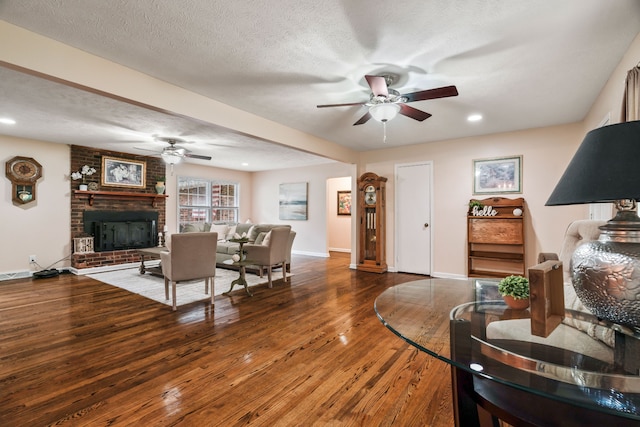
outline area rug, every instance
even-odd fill
[[[164,278],[147,274],[140,274],[137,267],[119,270],[86,275],[98,281],[124,289],[128,291],[169,306],[172,304],[171,299],[165,300]],[[204,279],[177,283],[177,306],[204,300],[209,297],[204,291]],[[239,271],[216,268],[214,295],[221,295],[229,290],[232,281],[239,277]],[[266,273],[263,278],[251,273],[246,273],[246,279],[249,287],[268,283]],[[246,294],[243,286],[236,285],[233,289],[232,295]],[[275,281],[282,278],[282,271],[274,271],[271,278]],[[171,296],[171,287],[169,291]]]

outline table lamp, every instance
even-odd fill
[[[617,215],[600,228],[601,232],[599,240],[582,244],[574,253],[570,266],[573,286],[579,299],[596,316],[614,323],[640,329],[640,219],[637,213],[637,202],[640,198],[640,120],[596,128],[587,134],[548,200],[546,206],[613,202],[618,210]]]

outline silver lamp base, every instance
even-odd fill
[[[570,266],[573,285],[579,299],[597,317],[614,323],[633,327],[640,331],[640,219],[635,211],[636,205],[633,201],[628,203],[617,202],[618,214],[604,226],[600,227],[602,231],[598,241],[584,243],[574,252]]]

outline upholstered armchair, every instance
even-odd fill
[[[266,268],[268,276],[268,286],[272,289],[272,268],[276,266],[282,265],[283,279],[286,283],[287,248],[289,243],[290,231],[290,227],[276,227],[271,230],[264,239],[262,243],[258,245],[254,244],[248,244],[244,246],[247,253],[247,260],[252,262],[252,264],[257,266],[261,269]]]
[[[205,283],[205,293],[211,295],[211,304],[214,305],[214,280],[216,269],[217,232],[203,232],[201,233],[181,233],[172,235],[170,252],[160,252],[161,262],[164,278],[166,299],[169,300],[169,281],[172,285],[172,309],[176,311],[176,287],[178,282],[187,280],[204,279]]]
[[[291,262],[291,254],[294,240],[296,236],[296,232],[292,230],[290,230],[289,236],[287,244],[286,255],[286,265],[282,267],[288,272],[290,272]]]
[[[538,262],[541,263],[548,260],[560,260],[563,264],[563,279],[565,284],[571,284],[570,264],[571,258],[577,247],[583,243],[598,240],[600,233],[599,227],[607,223],[603,220],[576,220],[569,225],[565,233],[564,239],[559,254],[555,253],[540,253],[538,257]]]

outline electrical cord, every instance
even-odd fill
[[[59,271],[56,269],[52,269],[53,266],[58,263],[68,259],[71,257],[71,253],[61,259],[52,263],[48,267],[44,268],[34,260],[31,264],[37,265],[37,267],[41,269],[33,274],[33,276],[37,278],[52,277],[58,275]]]

